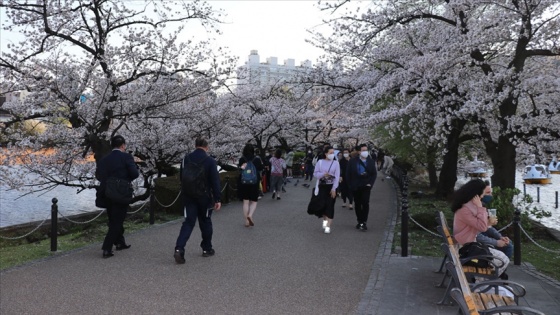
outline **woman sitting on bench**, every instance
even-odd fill
[[[476,242],[477,233],[484,232],[488,229],[488,213],[486,208],[482,206],[481,198],[483,197],[486,184],[481,179],[474,179],[465,184],[455,192],[451,208],[454,213],[453,231],[454,237],[460,246],[472,242]],[[502,278],[508,278],[504,272],[509,264],[509,258],[502,252],[490,247],[491,254],[498,259],[493,259],[493,264],[498,267],[498,275]]]

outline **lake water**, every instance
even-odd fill
[[[4,227],[19,224],[36,221],[41,221],[46,218],[50,218],[50,212],[53,198],[58,198],[58,206],[60,213],[66,216],[101,211],[101,209],[95,207],[94,203],[95,199],[95,189],[84,190],[78,194],[76,189],[67,187],[60,186],[49,192],[29,195],[19,198],[22,193],[17,191],[9,191],[0,186],[0,227]],[[555,208],[555,192],[560,190],[560,175],[553,174],[552,184],[544,185],[526,185],[526,192],[535,200],[534,205],[552,213],[551,217],[540,219],[539,221],[546,226],[560,231],[560,208]],[[523,192],[523,187],[522,172],[516,173],[516,187]],[[468,181],[464,177],[460,177],[457,183],[457,187]],[[536,203],[537,187],[540,187],[540,203]]]

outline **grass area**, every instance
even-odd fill
[[[543,236],[541,232],[535,237],[528,231],[537,243],[546,248],[555,251],[555,253],[544,250],[535,245],[529,240],[522,236],[521,251],[521,261],[530,263],[536,267],[539,271],[560,281],[560,253],[560,242],[551,238]],[[409,198],[409,212],[412,217],[422,225],[437,234],[435,216],[435,211],[444,211],[445,215],[451,228],[453,215],[447,202],[425,196],[422,198]],[[422,229],[412,222],[409,222],[409,247],[411,248],[409,255],[443,257],[443,254],[440,248],[442,241],[439,236],[434,236]],[[400,254],[401,234],[401,225],[399,220],[395,229],[395,233],[392,247],[394,252]],[[512,240],[514,235],[508,235]]]
[[[101,244],[107,231],[107,220],[105,214],[98,219],[86,225],[73,224],[72,228],[57,237],[57,252],[50,252],[50,239],[45,235],[41,235],[34,237],[40,239],[33,242],[29,243],[27,239],[13,240],[0,239],[0,270],[2,270],[23,264],[27,262],[56,255],[97,243]],[[125,236],[136,231],[149,227],[149,219],[147,214],[142,214],[138,215],[130,216],[125,221]],[[178,216],[167,214],[157,214],[155,217],[155,224],[167,222],[178,218]]]

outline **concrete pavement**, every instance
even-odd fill
[[[311,192],[294,179],[280,201],[272,200],[269,193],[260,201],[254,218],[255,228],[245,228],[240,203],[232,203],[213,215],[215,257],[201,257],[199,229],[195,229],[187,245],[184,265],[174,264],[173,248],[182,220],[154,226],[126,237],[132,248],[115,254],[111,259],[101,259],[100,243],[67,253],[62,252],[50,258],[0,272],[0,314],[269,314],[456,314],[457,308],[453,306],[439,306],[435,304],[443,295],[444,289],[433,287],[442,277],[434,272],[439,266],[440,258],[420,257],[400,257],[391,254],[391,243],[397,211],[396,194],[391,181],[377,181],[373,189],[368,232],[357,232],[354,212],[342,207],[338,198],[331,234],[323,234],[321,220],[305,212]],[[509,278],[525,285],[529,292],[523,302],[549,314],[557,314],[560,307],[560,285],[530,274],[523,268],[509,267]]]

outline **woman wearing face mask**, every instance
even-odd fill
[[[483,243],[490,245],[497,249],[501,251],[509,258],[511,258],[513,254],[513,245],[509,238],[501,234],[494,226],[497,225],[498,221],[497,217],[488,215],[488,229],[484,232],[479,233],[476,238],[477,241]],[[484,181],[486,186],[484,190],[483,196],[481,199],[482,205],[488,208],[488,206],[492,201],[492,189],[489,181]]]
[[[334,207],[336,199],[336,190],[339,184],[340,174],[340,167],[338,161],[336,161],[333,147],[327,146],[324,151],[326,158],[318,161],[315,167],[314,176],[318,182],[316,188],[320,197],[326,199],[326,206],[325,206],[322,214],[323,222],[322,224],[325,234],[329,234],[331,231],[331,226],[334,215]]]
[[[342,153],[342,157],[339,161],[340,167],[341,172],[339,173],[341,178],[339,188],[341,196],[343,202],[342,207],[346,207],[346,201],[348,198],[348,204],[349,210],[353,210],[353,197],[349,190],[345,177],[349,159],[350,161],[350,154],[348,149],[344,149]]]
[[[453,231],[454,237],[461,246],[467,243],[475,242],[477,235],[481,232],[485,232],[488,228],[488,213],[486,208],[482,204],[482,199],[486,185],[481,179],[474,179],[465,184],[455,192],[451,208],[454,213]],[[498,274],[502,275],[509,263],[509,258],[503,252],[490,247],[490,251],[493,256],[498,258],[493,261],[494,265],[498,267]]]

